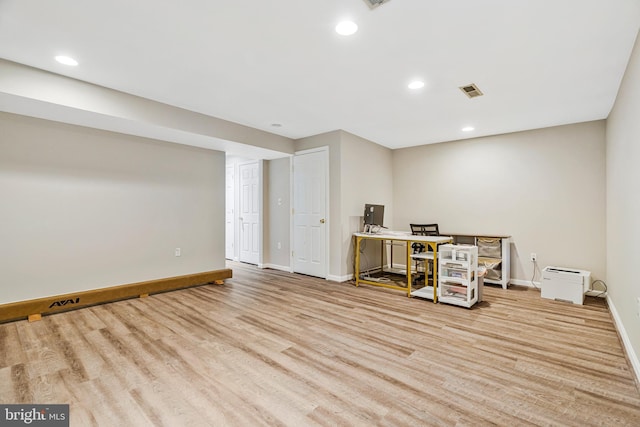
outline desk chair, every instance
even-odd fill
[[[414,283],[424,280],[425,286],[428,286],[429,273],[429,263],[434,261],[433,251],[430,247],[418,242],[414,242],[412,245],[413,253],[411,257],[416,263],[416,276]],[[412,235],[433,236],[439,236],[439,231],[438,224],[410,224]],[[419,274],[418,269],[420,263],[424,263],[425,274],[423,275]]]

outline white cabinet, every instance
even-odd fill
[[[477,275],[478,263],[478,246],[447,244],[440,246],[438,253],[438,299],[440,302],[458,305],[466,307],[470,307],[478,301],[478,279]]]
[[[478,248],[479,264],[486,266],[486,273],[484,279],[484,283],[491,283],[501,285],[503,289],[507,289],[510,278],[510,238],[505,236],[490,237],[476,236],[476,244]]]
[[[504,235],[469,234],[443,233],[441,235],[452,235],[455,244],[469,244],[478,246],[478,265],[486,267],[486,273],[484,279],[484,283],[497,284],[501,285],[503,289],[507,289],[510,279],[510,236]]]

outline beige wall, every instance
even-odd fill
[[[605,273],[605,121],[592,122],[397,150],[393,151],[394,189],[394,228],[407,230],[410,222],[438,223],[443,233],[469,233],[506,234],[512,236],[511,261],[512,279],[530,281],[534,268],[529,259],[530,253],[536,252],[540,268],[552,265],[590,270],[595,278],[604,279]]]
[[[0,303],[4,303],[224,268],[224,183],[224,153],[4,113],[0,113],[0,246]],[[174,250],[181,247],[182,256],[174,257]]]
[[[392,192],[391,150],[344,131],[337,131],[298,140],[296,144],[297,151],[325,146],[329,147],[330,189],[330,240],[329,280],[347,281],[353,273],[353,256],[352,233],[360,229],[364,205],[366,203],[386,204],[385,223],[390,224],[393,219]]]
[[[380,204],[385,206],[384,225],[391,228],[394,216],[393,190],[392,150],[386,148],[367,140],[346,132],[342,132],[341,147],[341,204],[342,208],[340,237],[341,249],[341,258],[340,273],[342,280],[347,280],[353,273],[353,233],[361,230],[364,207],[365,203]],[[379,252],[369,247],[363,268],[379,264]],[[367,260],[370,265],[366,265]]]
[[[613,109],[607,121],[606,137],[607,173],[607,282],[609,289],[610,306],[614,315],[623,326],[625,331],[623,338],[634,350],[632,361],[636,370],[636,374],[640,379],[640,363],[638,359],[640,351],[640,280],[637,267],[640,259],[640,199],[638,188],[640,181],[640,95],[640,44],[637,40]]]

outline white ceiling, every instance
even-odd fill
[[[342,129],[385,146],[396,148],[607,118],[613,103],[640,26],[640,0],[392,0],[372,10],[361,0],[181,0],[113,0],[100,2],[87,0],[0,0],[0,57],[9,60],[295,139],[338,129]],[[346,17],[358,23],[359,31],[349,38],[336,34],[333,27]],[[469,100],[457,87],[475,82],[486,95]],[[72,69],[56,63],[52,57],[61,53],[75,57],[81,64]],[[406,85],[417,77],[426,82],[425,88],[411,92]],[[475,132],[463,133],[461,127],[474,126]]]

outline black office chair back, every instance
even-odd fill
[[[439,236],[438,224],[410,224],[411,231],[413,235],[432,236]],[[425,248],[425,245],[418,243],[413,243],[412,247],[415,253],[423,252]],[[431,248],[428,249],[431,251]]]
[[[438,224],[410,224],[412,235],[434,236],[439,236]]]

